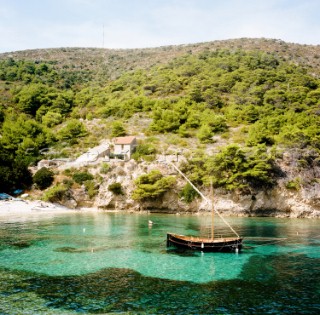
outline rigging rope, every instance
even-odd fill
[[[232,227],[222,216],[213,206],[213,205],[212,201],[211,201],[202,194],[199,190],[185,175],[178,167],[171,162],[168,163],[174,168],[174,169],[178,171],[178,172],[198,193],[211,207],[218,215],[222,221],[226,224],[237,237],[240,238],[240,237],[238,234]]]

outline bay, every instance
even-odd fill
[[[166,247],[166,232],[197,235],[209,233],[210,216],[121,213],[98,213],[61,214],[49,217],[31,216],[26,219],[0,220],[0,314],[99,314],[114,313],[139,314],[318,314],[320,307],[320,237],[319,220],[303,219],[247,218],[228,218],[228,222],[245,238],[243,251],[239,253],[206,253],[178,250]],[[223,223],[217,220],[216,235],[230,233]],[[151,226],[147,225],[149,220],[155,223]]]

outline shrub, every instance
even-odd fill
[[[68,176],[72,176],[75,172],[76,169],[75,168],[71,168],[69,169],[65,169],[63,172],[64,175]]]
[[[179,195],[185,202],[190,203],[197,197],[199,196],[198,192],[188,183],[187,183],[182,190]]]
[[[50,127],[52,127],[61,123],[63,119],[62,115],[59,113],[51,111],[49,111],[43,116],[42,117],[42,122],[45,126]]]
[[[68,192],[68,188],[65,186],[61,184],[59,184],[50,188],[44,195],[42,199],[45,201],[53,202],[57,202],[61,201],[66,197]]]
[[[109,172],[110,168],[110,165],[108,163],[104,163],[101,165],[100,172],[101,174],[105,174]]]
[[[0,191],[3,192],[11,193],[14,189],[18,188],[22,188],[29,187],[32,183],[32,176],[30,172],[27,167],[27,164],[22,160],[16,159],[6,150],[2,147],[0,142]]]
[[[84,182],[85,187],[90,199],[91,199],[96,195],[97,195],[98,192],[98,188],[93,180],[88,180]]]
[[[64,180],[63,178],[63,183],[69,190],[71,188],[74,182],[73,181],[73,180],[65,178]]]
[[[246,152],[236,144],[230,144],[221,150],[221,152],[216,154],[214,157],[210,157],[205,163],[205,167],[209,176],[212,176],[213,183],[215,187],[223,187],[229,190],[239,189],[244,191],[252,188],[271,187],[274,183],[274,178],[273,159],[268,155],[264,146],[256,147]]]
[[[295,179],[288,181],[285,185],[286,188],[292,190],[296,190],[298,191],[300,189],[301,185],[301,179],[299,178],[295,178]]]
[[[135,200],[145,201],[146,200],[155,199],[161,197],[167,191],[172,188],[175,183],[175,178],[172,176],[164,177],[158,170],[153,170],[148,174],[142,175],[136,179],[135,183],[137,187],[133,192],[132,198]]]
[[[213,140],[212,138],[213,134],[211,128],[207,125],[202,125],[197,133],[197,136],[200,142],[203,143],[208,143],[213,142]]]
[[[72,177],[75,182],[81,185],[86,181],[91,180],[95,179],[94,178],[93,175],[87,172],[77,172],[79,173],[74,173]]]
[[[118,137],[125,136],[126,134],[125,128],[124,128],[122,123],[118,121],[116,121],[112,124],[112,128],[111,135],[113,137]]]
[[[86,135],[87,135],[87,131],[85,125],[81,122],[75,119],[73,119],[68,122],[66,126],[59,130],[58,134],[57,135],[58,139],[63,140],[76,141],[76,138],[82,137]]]
[[[42,167],[41,169],[37,171],[33,177],[33,181],[37,186],[38,188],[42,190],[48,188],[52,183],[54,179],[54,175],[52,171],[45,167]]]
[[[108,187],[109,192],[110,191],[116,195],[122,195],[123,193],[121,183],[116,182],[112,184],[111,183]]]
[[[155,149],[154,145],[147,143],[141,143],[136,147],[135,151],[132,155],[132,158],[136,160],[137,161],[141,158],[150,161],[154,160],[156,152],[156,147]]]

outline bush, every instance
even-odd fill
[[[75,182],[81,185],[86,181],[91,180],[95,179],[94,178],[93,175],[87,172],[80,172],[78,173],[74,173],[72,177]]]
[[[14,190],[18,188],[25,188],[29,187],[32,183],[32,176],[30,172],[27,167],[27,164],[23,160],[19,160],[18,158],[14,159],[14,157],[2,147],[0,142],[0,192],[10,193]]]
[[[125,136],[126,134],[125,128],[124,127],[122,123],[118,121],[116,121],[112,124],[112,128],[111,135],[113,137],[118,137]]]
[[[295,179],[288,181],[285,185],[286,188],[290,190],[298,190],[296,191],[300,190],[301,184],[301,179],[299,178],[295,178]]]
[[[71,168],[69,169],[65,169],[63,172],[63,174],[70,177],[71,176],[75,173],[76,169],[75,168]]]
[[[43,116],[42,117],[42,122],[45,126],[50,127],[56,126],[57,125],[61,123],[63,119],[62,115],[59,113],[51,111],[49,111]]]
[[[211,128],[207,125],[202,125],[197,133],[197,136],[200,142],[203,143],[209,143],[213,142],[213,138],[212,140],[213,134]]]
[[[61,129],[59,131],[57,135],[58,139],[62,140],[71,141],[76,141],[76,137],[77,138],[83,137],[87,135],[87,131],[85,125],[81,122],[77,120],[73,119],[73,120],[68,121],[67,125]]]
[[[37,186],[38,188],[42,190],[48,188],[52,183],[54,179],[54,175],[52,171],[45,167],[42,167],[41,169],[37,171],[33,177],[33,181]]]
[[[236,144],[230,144],[221,150],[221,152],[210,158],[205,163],[205,167],[209,176],[212,176],[213,183],[215,187],[223,187],[228,190],[232,190],[239,189],[244,191],[253,188],[271,187],[274,184],[273,159],[267,154],[265,146],[255,147],[246,152]]]
[[[110,165],[108,163],[104,163],[101,165],[100,172],[101,174],[105,174],[109,172],[110,168]]]
[[[97,195],[98,192],[98,188],[93,180],[88,180],[84,182],[85,187],[90,199],[91,199],[96,195]]]
[[[71,188],[74,183],[73,180],[65,178],[64,180],[63,178],[63,183],[69,190]]]
[[[135,183],[137,187],[133,192],[132,199],[141,201],[150,200],[162,197],[165,192],[172,188],[175,183],[175,178],[172,176],[164,177],[158,170],[153,170],[148,174],[142,175],[136,179]]]
[[[145,143],[141,143],[136,147],[135,151],[132,155],[132,158],[137,161],[141,158],[150,161],[154,160],[156,153],[156,149],[153,144]]]
[[[110,191],[116,195],[122,195],[123,193],[121,183],[116,182],[112,184],[111,183],[108,187],[109,192]]]
[[[68,192],[68,188],[65,186],[61,184],[59,184],[52,187],[44,194],[43,199],[45,201],[53,202],[57,202],[61,201],[66,197]]]
[[[182,190],[179,195],[186,203],[191,203],[195,198],[199,196],[198,192],[188,183],[187,183]]]

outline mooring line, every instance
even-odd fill
[[[286,238],[276,241],[273,242],[271,241],[267,243],[262,244],[253,246],[250,245],[249,247],[255,248],[269,245],[273,245],[284,241],[288,239]]]

